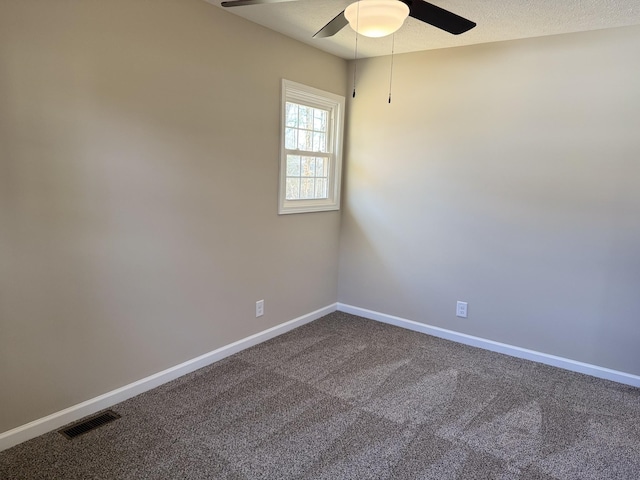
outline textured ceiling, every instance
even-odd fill
[[[475,28],[457,37],[409,17],[395,36],[395,52],[400,53],[549,35],[633,25],[640,25],[640,0],[483,0],[434,0],[430,2],[477,23]],[[355,33],[348,26],[333,37],[314,39],[313,34],[344,9],[353,0],[299,0],[290,2],[227,8],[223,10],[237,15],[325,51],[347,59],[354,58]],[[391,37],[376,39],[360,37],[358,41],[358,58],[391,54]],[[220,8],[221,0],[204,0]]]

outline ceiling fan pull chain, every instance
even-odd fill
[[[358,50],[358,36],[359,36],[358,32],[359,12],[359,8],[360,0],[358,0],[358,6],[356,20],[356,33],[355,44],[354,63],[354,67],[353,88],[353,92],[352,97],[355,98],[356,94],[356,74],[357,70]]]
[[[388,102],[390,105],[391,101],[392,86],[393,74],[394,51],[395,49],[395,32],[392,36],[392,42],[391,63],[390,72],[389,93]]]

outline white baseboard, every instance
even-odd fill
[[[337,303],[328,306],[268,329],[185,362],[99,396],[39,419],[0,434],[0,452],[13,446],[58,428],[109,407],[189,373],[218,361],[224,358],[277,336],[336,311]]]
[[[343,312],[378,321],[460,343],[552,366],[636,387],[640,387],[640,376],[614,370],[565,358],[547,354],[469,335],[437,327],[424,324],[394,316],[345,304],[337,303],[337,310]]]

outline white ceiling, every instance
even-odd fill
[[[457,37],[410,17],[395,35],[395,52],[400,53],[549,35],[633,25],[640,25],[640,0],[474,0],[432,0],[431,3],[478,23],[475,28]],[[354,58],[355,32],[348,26],[333,37],[315,39],[311,37],[354,0],[298,0],[289,2],[228,8],[224,10],[335,55],[348,59]],[[360,37],[358,41],[358,58],[391,54],[391,36],[379,39]],[[221,0],[204,0],[220,8]]]

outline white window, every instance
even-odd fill
[[[279,213],[283,214],[337,210],[340,206],[340,185],[342,161],[342,143],[344,108],[345,101],[343,97],[287,80],[282,80],[281,156],[280,169],[279,202]]]

